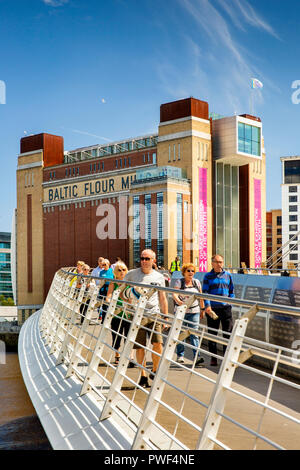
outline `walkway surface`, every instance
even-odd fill
[[[132,442],[132,436],[118,415],[100,422],[99,419],[104,400],[91,392],[80,397],[81,383],[75,376],[65,379],[66,366],[62,364],[56,367],[54,355],[49,356],[49,349],[41,338],[38,327],[38,312],[25,323],[21,331],[19,347],[22,372],[28,390],[41,422],[53,447],[57,449],[76,449],[129,450]],[[256,431],[259,427],[261,432],[273,441],[278,442],[286,449],[300,449],[299,426],[285,418],[284,413],[292,414],[296,419],[300,420],[299,390],[294,390],[283,384],[274,384],[269,404],[283,412],[281,416],[265,411],[263,424],[260,428],[261,408],[237,395],[229,392],[224,414]],[[162,400],[174,409],[183,411],[185,416],[201,427],[209,404],[219,368],[210,366],[206,356],[204,366],[197,369],[198,377],[188,372],[192,361],[186,360],[186,369],[175,365],[171,365],[166,379],[169,383],[176,384],[182,389],[188,388],[189,393],[199,400],[197,404],[166,384]],[[187,448],[194,449],[200,433],[192,432],[189,424],[177,420],[175,416],[164,407],[160,407],[156,419],[159,424],[178,437]],[[262,376],[238,369],[234,378],[234,388],[239,392],[245,392],[256,400],[264,401],[267,391],[269,382]],[[219,440],[232,449],[252,449],[255,437],[229,421],[222,420],[218,436]],[[148,396],[147,391],[136,389],[129,380],[125,378],[121,390],[124,396],[130,396],[136,405],[143,408]],[[128,378],[137,381],[139,373],[138,368],[127,369]],[[270,445],[259,439],[256,449],[271,449]],[[113,379],[114,369],[106,369],[106,379]],[[99,372],[105,369],[105,365],[99,364]],[[132,418],[134,422],[137,413],[133,409]],[[122,409],[122,399],[119,407]]]

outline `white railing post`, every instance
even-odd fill
[[[142,450],[145,446],[144,442],[148,438],[151,431],[153,421],[155,420],[159,404],[158,402],[161,398],[165,387],[165,383],[163,379],[167,377],[170,363],[173,357],[184,318],[187,307],[187,305],[183,305],[178,307],[168,335],[154,380],[144,409],[134,441],[132,446],[132,450]]]
[[[76,358],[80,353],[83,347],[87,333],[87,327],[91,319],[93,313],[95,309],[95,305],[97,301],[98,290],[96,285],[93,290],[91,295],[89,304],[87,309],[85,315],[77,341],[72,353],[66,375],[66,379],[72,375],[74,368]]]
[[[57,341],[61,332],[64,332],[64,337],[57,357],[56,366],[62,363],[68,348],[68,344],[70,340],[70,332],[73,328],[76,320],[76,317],[79,316],[80,310],[80,306],[82,302],[85,291],[85,284],[83,281],[79,292],[77,296],[74,300],[75,300],[75,304],[71,316],[71,318],[67,320],[67,327],[66,331],[64,331],[63,322],[61,321],[59,326],[57,330],[56,341],[54,341],[54,345]]]
[[[229,387],[231,385],[235,370],[235,366],[233,362],[238,360],[246,330],[248,324],[258,311],[256,304],[244,315],[240,319],[236,320],[234,326],[217,379],[211,398],[202,429],[196,448],[200,450],[212,450],[216,440],[224,409],[226,401],[226,391],[225,387]]]
[[[122,384],[127,367],[130,359],[130,354],[132,350],[144,313],[147,301],[149,296],[149,291],[147,294],[140,297],[138,303],[136,312],[134,314],[128,334],[124,345],[123,350],[120,356],[118,367],[116,369],[110,388],[104,405],[101,413],[100,420],[103,420],[111,416],[113,407],[118,399],[118,393],[121,389]]]
[[[113,317],[112,313],[114,312],[116,307],[120,291],[121,290],[117,289],[113,293],[104,320],[102,324],[101,330],[95,345],[92,357],[88,367],[80,393],[82,395],[90,391],[90,386],[95,376],[95,372],[98,368],[99,360],[101,359],[103,350],[106,343],[109,337],[110,331],[110,324]]]

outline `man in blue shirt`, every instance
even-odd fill
[[[222,255],[214,255],[212,258],[212,265],[213,269],[204,276],[202,289],[203,293],[208,293],[215,295],[229,297],[234,297],[234,288],[231,274],[223,269],[224,261]],[[233,325],[231,306],[227,303],[220,301],[220,302],[205,300],[205,310],[208,328],[209,333],[217,335],[220,323],[221,322],[223,334],[224,337],[229,336],[228,333],[231,333]],[[213,354],[217,354],[217,343],[213,341],[209,341],[208,347],[210,352]],[[213,355],[211,358],[211,366],[217,366],[217,360]],[[215,321],[210,315],[212,311],[215,312],[218,317]],[[226,349],[224,345],[223,349],[224,353]],[[210,330],[211,327],[215,330]]]

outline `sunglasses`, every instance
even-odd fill
[[[118,271],[121,272],[123,271],[124,272],[127,270],[124,268],[118,268]]]
[[[140,260],[143,261],[149,261],[152,259],[149,257],[141,257]]]
[[[195,271],[190,269],[185,270],[188,272],[195,273]]]

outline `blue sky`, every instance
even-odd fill
[[[300,80],[299,59],[299,28],[300,2],[276,0],[163,0],[107,0],[0,0],[0,80],[6,84],[6,104],[0,104],[1,211],[0,216],[0,231],[10,231],[12,213],[16,203],[15,175],[20,138],[27,134],[45,132],[64,136],[65,150],[149,133],[157,131],[160,104],[166,102],[191,96],[208,101],[211,111],[224,115],[250,113],[250,78],[255,77],[263,82],[264,88],[254,93],[254,114],[262,118],[267,158],[267,209],[281,208],[281,171],[280,156],[300,154],[299,130],[300,106],[292,103],[292,82]]]

